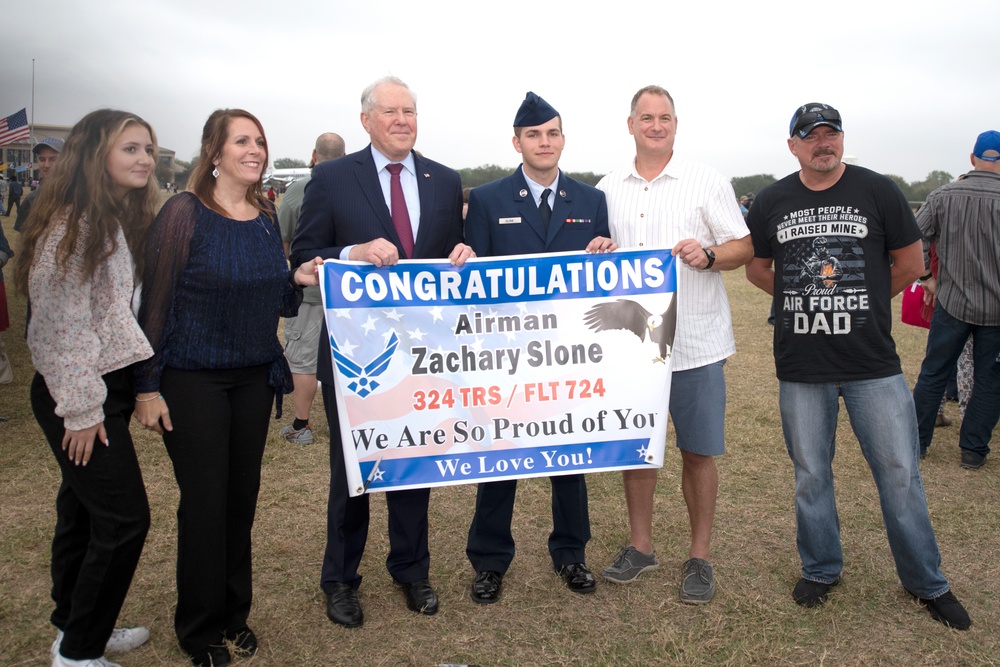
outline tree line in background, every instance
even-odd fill
[[[933,171],[928,174],[927,178],[921,181],[908,182],[902,177],[892,174],[884,174],[890,179],[897,184],[907,200],[912,203],[925,201],[928,195],[936,189],[955,180],[950,173],[943,171]],[[776,181],[775,177],[771,174],[757,174],[750,176],[733,178],[731,182],[737,196],[759,193],[765,187]]]
[[[457,170],[461,177],[463,187],[476,187],[510,175],[516,167],[503,167],[492,164],[471,168],[465,168]],[[595,186],[604,175],[590,172],[565,172],[567,176],[587,184]]]
[[[890,173],[885,175],[897,184],[909,202],[923,202],[932,191],[954,180],[951,174],[943,171],[933,171],[923,180],[910,183],[901,177]],[[509,175],[514,168],[493,165],[484,165],[479,167],[458,169],[464,187],[475,187]],[[758,174],[750,176],[736,177],[730,181],[737,196],[753,193],[754,195],[777,180],[772,174]],[[566,172],[570,177],[591,185],[596,185],[604,175],[591,172]]]
[[[924,180],[909,182],[897,175],[885,174],[896,183],[909,202],[923,202],[932,191],[954,180],[950,173],[943,171],[931,171]],[[510,174],[514,168],[490,164],[472,168],[458,169],[464,187],[475,187],[504,177]],[[756,194],[769,185],[777,180],[772,174],[756,174],[751,176],[735,177],[730,181],[737,197],[751,193]],[[565,172],[570,177],[590,185],[596,185],[604,175],[591,172]],[[184,170],[176,174],[176,184],[183,189],[197,159],[191,162],[175,161]],[[296,158],[276,158],[273,164],[275,169],[307,167],[306,163]],[[170,175],[164,173],[160,179],[162,183],[169,182]]]

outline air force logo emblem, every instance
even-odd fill
[[[386,370],[399,344],[399,340],[394,330],[386,343],[384,350],[372,360],[363,366],[350,359],[340,350],[334,337],[330,335],[330,340],[334,361],[341,374],[351,380],[346,386],[360,397],[365,398],[375,391],[380,385],[376,378]]]

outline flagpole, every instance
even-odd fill
[[[29,144],[34,136],[33,131],[34,103],[34,94],[35,72],[35,60],[36,59],[32,58],[32,65],[31,88],[31,105],[32,107],[30,129],[31,135],[29,138]]]

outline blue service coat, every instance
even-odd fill
[[[555,185],[555,199],[548,231],[545,232],[537,206],[529,191],[521,166],[509,176],[475,188],[470,192],[469,205],[465,226],[465,242],[481,257],[552,252],[583,251],[596,236],[610,237],[607,203],[604,192],[560,173]]]

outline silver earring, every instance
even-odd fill
[[[214,168],[212,172],[211,173],[214,178],[218,178],[219,174],[219,172],[217,168]]]

